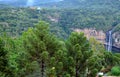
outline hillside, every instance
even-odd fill
[[[27,30],[28,27],[34,27],[32,26],[38,22],[38,21],[43,20],[49,22],[54,28],[52,31],[56,33],[56,31],[58,30],[59,30],[57,35],[59,36],[66,37],[69,35],[73,28],[81,28],[79,29],[88,28],[96,28],[98,30],[103,30],[105,32],[112,28],[113,27],[120,23],[120,11],[118,9],[120,8],[105,8],[93,9],[89,8],[69,9],[50,9],[42,9],[38,10],[37,7],[24,8],[8,7],[10,6],[2,8],[0,10],[1,17],[0,15],[0,22],[4,22],[9,24],[10,27],[8,28],[11,30],[7,30],[7,32],[11,32],[12,30],[12,34],[13,36],[21,34],[22,31]],[[61,34],[62,32],[62,36]]]
[[[24,7],[22,6],[26,7],[24,6],[30,6],[43,5],[47,3],[51,4],[56,3],[62,0],[49,0],[51,1],[47,0],[0,0],[1,5],[2,4],[5,4],[19,7]]]
[[[42,2],[41,7],[36,6],[26,7],[18,7],[2,4],[0,6],[0,15],[1,13],[0,19],[0,23],[2,23],[0,29],[1,33],[0,34],[4,34],[5,31],[8,35],[15,37],[21,35],[23,31],[27,30],[30,27],[34,27],[34,24],[38,23],[41,19],[50,23],[50,26],[51,32],[61,38],[65,38],[66,39],[72,31],[74,31],[77,29],[85,29],[87,28],[91,30],[91,28],[97,30],[98,32],[102,30],[104,33],[105,36],[106,32],[110,30],[116,26],[120,23],[120,17],[119,4],[120,2],[117,0],[111,1],[113,0],[105,0],[107,1],[101,0],[102,1],[94,0],[74,0],[76,1],[70,0],[65,0],[57,2],[57,1],[49,2],[45,0],[46,1]],[[118,28],[114,30],[115,34],[117,34],[116,38],[117,37],[119,37],[118,32],[119,32],[119,28]],[[7,26],[3,26],[7,24],[9,26],[5,27]],[[118,39],[113,38],[114,40],[114,41]],[[39,3],[35,5],[37,5],[40,3],[38,2],[35,3]],[[104,41],[107,39],[105,38],[103,41]],[[23,2],[25,1],[20,1]],[[43,6],[46,5],[48,6]],[[50,8],[49,6],[50,4]],[[100,35],[99,37],[101,37]],[[101,39],[103,39],[102,37]],[[53,3],[54,2],[56,3]],[[55,5],[57,6],[54,6]],[[73,7],[74,6],[76,7]]]
[[[118,0],[0,0],[1,5],[2,4],[6,4],[14,6],[21,6],[19,7],[24,6],[35,6],[46,7],[49,8],[47,7],[54,8],[52,7],[61,8],[99,8],[114,7],[119,7],[120,3],[120,1]]]

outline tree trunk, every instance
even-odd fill
[[[77,64],[76,67],[76,77],[78,77],[78,73]]]
[[[44,67],[44,61],[42,59],[41,66],[41,77],[44,77],[44,71],[45,73],[44,69],[45,65]]]
[[[78,59],[76,59],[76,67],[75,65],[76,71],[76,77],[78,77]]]

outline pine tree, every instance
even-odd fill
[[[45,22],[42,21],[38,23],[34,29],[32,28],[31,28],[26,32],[23,34],[22,39],[23,37],[24,47],[29,54],[30,54],[32,62],[33,61],[37,61],[39,63],[39,67],[41,70],[41,76],[39,77],[45,77],[50,75],[51,77],[51,73],[52,74],[56,75],[57,71],[59,73],[61,72],[57,70],[61,70],[63,66],[63,63],[60,61],[62,61],[61,59],[63,55],[62,54],[63,54],[63,50],[61,46],[61,44],[57,38],[53,35],[51,34],[49,30],[48,26],[49,25]],[[58,68],[56,64],[57,64],[61,66],[59,67],[58,65]],[[60,54],[62,55],[60,56],[56,56],[58,55]],[[57,58],[59,59],[56,59]],[[53,62],[55,63],[52,63]]]
[[[88,41],[84,35],[83,33],[79,33],[73,32],[69,38],[66,44],[67,46],[70,63],[71,62],[73,63],[70,65],[73,65],[67,68],[69,69],[68,72],[70,69],[70,73],[68,73],[72,75],[70,76],[81,77],[79,76],[84,76],[85,73],[87,68],[87,59],[91,57],[92,56],[92,52],[90,48],[90,45]]]
[[[6,57],[7,53],[4,48],[4,42],[0,37],[0,75],[1,77],[5,77],[7,75],[5,73],[7,69],[6,70],[7,64],[7,55]]]
[[[0,77],[9,77],[14,76],[12,71],[10,70],[9,65],[8,54],[9,52],[6,48],[6,41],[4,37],[2,37],[4,38],[0,37]]]

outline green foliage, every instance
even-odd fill
[[[61,74],[63,67],[63,63],[64,59],[63,61],[64,57],[63,57],[64,52],[62,44],[64,43],[60,42],[59,42],[57,38],[49,32],[48,24],[42,21],[40,22],[38,23],[40,24],[37,24],[35,29],[32,29],[32,28],[28,30],[28,31],[23,34],[22,39],[23,37],[24,47],[29,54],[30,54],[32,62],[33,60],[34,62],[34,60],[38,62],[40,66],[39,66],[41,69],[41,76],[45,76],[45,74],[47,74],[48,73],[48,75],[54,74],[55,72],[55,74],[59,74],[59,73]],[[55,67],[54,73],[53,73],[53,69],[50,69],[54,67]],[[46,70],[48,70],[52,72],[47,72]],[[44,72],[45,70],[46,72]],[[46,73],[44,74],[42,73]]]
[[[41,20],[42,20],[46,21],[50,23],[50,31],[56,35],[61,38],[67,38],[69,34],[74,30],[72,29],[81,28],[79,29],[88,28],[95,28],[98,30],[104,30],[105,32],[112,28],[120,23],[119,18],[120,20],[120,13],[117,2],[117,1],[112,2],[117,5],[102,5],[101,6],[101,2],[104,2],[104,1],[98,2],[99,3],[100,6],[97,7],[94,5],[92,5],[88,8],[84,7],[85,8],[77,8],[71,9],[73,8],[65,9],[42,9],[39,11],[38,12],[37,8],[19,8],[11,7],[9,8],[7,7],[3,9],[0,9],[0,29],[1,33],[0,34],[3,34],[5,31],[8,35],[16,37],[17,36],[22,35],[23,31],[25,31],[30,27],[35,27],[34,24],[36,24]],[[79,3],[79,1],[77,0],[73,2],[75,3]],[[97,3],[95,0],[95,3],[95,4]],[[107,1],[105,1],[105,3],[107,3]],[[90,3],[91,4],[91,1],[89,1]],[[94,2],[94,1],[92,2],[93,4]],[[65,1],[68,2],[70,1]],[[108,3],[110,2],[109,0]],[[120,30],[115,30],[118,31]],[[116,29],[118,29],[117,27]]]
[[[40,21],[36,26],[35,28],[30,28],[25,32],[24,32],[20,38],[13,38],[7,37],[7,35],[2,36],[4,37],[0,37],[0,76],[3,77],[24,77],[29,76],[27,77],[34,76],[32,77],[38,76],[43,77],[41,76],[50,77],[58,77],[56,76],[63,77],[95,77],[98,72],[101,71],[102,67],[106,67],[104,69],[107,67],[113,67],[112,69],[111,72],[112,75],[118,75],[119,73],[118,67],[114,67],[115,66],[120,64],[120,54],[116,53],[114,54],[110,52],[106,52],[102,44],[98,42],[94,39],[92,38],[88,40],[87,39],[84,35],[84,33],[79,33],[75,32],[71,33],[71,34],[67,40],[61,40],[55,36],[51,33],[49,28],[49,24],[43,21]]]
[[[115,28],[114,32],[120,32],[120,22]]]
[[[108,66],[108,65],[111,66],[117,65],[120,61],[119,62],[119,58],[116,57],[113,53],[109,52],[105,52],[104,55],[105,55],[104,59],[105,57],[105,65]]]
[[[1,37],[0,40],[0,76],[4,77],[8,75],[6,74],[7,72],[8,67],[7,62],[8,64],[7,59],[7,52],[4,47],[5,46],[5,42],[4,41]]]
[[[89,60],[88,59],[92,56],[92,52],[90,48],[90,45],[83,33],[74,33],[76,32],[72,33],[67,42],[66,41],[66,45],[68,50],[68,55],[70,58],[70,60],[68,64],[68,68],[67,71],[71,71],[67,73],[70,73],[70,76],[76,76],[77,77],[82,76],[87,72],[85,72],[87,68],[88,68],[91,66],[88,67],[89,61],[88,63]],[[73,65],[70,65],[70,61],[72,64]],[[93,63],[95,62],[91,61],[89,62],[93,62]],[[69,58],[68,59],[69,61]]]
[[[89,39],[89,42],[86,38],[83,33],[74,33],[76,32],[71,33],[75,28],[81,29],[86,28],[95,28],[98,30],[104,30],[105,32],[111,28],[116,26],[115,31],[119,32],[120,28],[119,29],[120,17],[119,4],[118,0],[113,1],[113,0],[108,1],[108,0],[105,1],[101,0],[86,0],[87,2],[86,4],[81,4],[82,2],[84,0],[64,0],[64,3],[60,2],[56,7],[60,6],[65,8],[66,7],[70,9],[42,9],[38,11],[36,8],[31,8],[27,7],[23,8],[11,7],[3,5],[0,4],[0,36],[1,34],[0,41],[0,77],[24,77],[28,76],[29,77],[35,74],[38,77],[43,77],[41,76],[48,77],[95,77],[96,73],[100,71],[102,67],[106,68],[109,66],[113,67],[111,71],[112,75],[118,75],[119,77],[120,72],[120,68],[115,65],[120,65],[120,54],[115,54],[108,52],[106,52],[102,44],[101,44],[94,39]],[[45,22],[42,21],[38,23],[39,20],[43,20],[49,22],[50,26],[48,26],[49,24]],[[65,38],[66,38],[67,40],[62,40],[56,37]],[[70,33],[71,34],[69,38],[67,38]],[[5,34],[6,32],[6,36],[1,36]],[[12,38],[8,37],[7,36],[12,36]],[[23,35],[19,37],[16,37],[20,35]],[[83,6],[81,8],[80,4]],[[53,35],[57,35],[57,37],[56,36]],[[72,7],[75,6],[77,7]]]
[[[21,40],[19,39],[13,38],[15,39],[6,36],[5,34],[3,37],[0,37],[0,42],[1,40],[0,46],[1,44],[0,48],[1,46],[0,52],[1,50],[1,61],[2,63],[0,69],[1,69],[0,73],[1,77],[3,76],[4,77],[4,76],[7,77],[16,77],[20,76],[18,77],[23,77],[27,74],[28,70],[27,66],[29,63],[28,57],[27,56],[25,52],[24,51]],[[4,55],[3,53],[4,50]],[[2,66],[3,65],[5,66]]]
[[[118,66],[114,66],[111,70],[112,75],[115,76],[120,76],[120,67]]]

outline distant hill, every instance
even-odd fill
[[[109,7],[119,7],[120,5],[120,0],[65,0],[63,1],[62,1],[56,4],[57,7],[67,8],[65,7],[72,8],[79,8],[77,7],[81,8],[79,7],[84,8],[94,8],[92,7],[97,8],[102,8],[103,6],[103,8],[111,6]]]
[[[14,6],[38,6],[45,7],[49,7],[53,8],[51,7],[62,8],[75,8],[82,7],[80,8],[86,7],[90,7],[88,8],[96,6],[96,8],[106,6],[110,6],[114,7],[118,6],[116,7],[120,6],[120,1],[118,0],[0,0],[0,4],[6,4]]]
[[[61,0],[0,0],[0,4],[5,4],[15,6],[35,6],[48,4],[52,4],[56,3],[60,1],[63,1]]]

